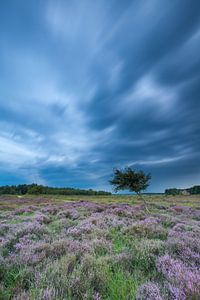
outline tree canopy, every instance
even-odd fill
[[[188,188],[183,189],[173,188],[166,189],[165,192],[166,195],[180,195],[185,193],[185,192],[191,195],[196,195],[200,194],[200,185],[198,185]]]
[[[138,194],[139,194],[149,186],[149,182],[151,178],[151,174],[146,174],[142,171],[136,171],[131,168],[131,167],[127,167],[123,169],[114,169],[114,173],[113,178],[109,181],[110,183],[111,184],[115,186],[114,190],[117,192],[117,191],[122,190],[129,190],[130,192],[134,192]]]
[[[0,186],[0,195],[5,194],[23,195],[28,194],[33,194],[37,195],[44,194],[65,195],[111,195],[111,193],[110,192],[102,191],[97,191],[90,189],[89,190],[81,189],[66,187],[50,187],[41,185],[33,184],[22,184],[20,185],[4,186]]]

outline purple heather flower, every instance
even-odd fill
[[[198,295],[200,295],[200,272],[195,268],[191,268],[187,267],[184,263],[179,260],[176,260],[172,258],[168,255],[166,255],[159,258],[158,257],[157,263],[157,267],[158,271],[162,273],[170,283],[176,287],[177,287],[181,288],[184,293],[189,296]]]
[[[162,296],[161,298],[159,287],[156,284],[152,282],[147,282],[149,283],[144,284],[141,286],[138,294],[136,298],[138,300],[163,300]]]
[[[168,282],[167,286],[170,293],[170,296],[171,294],[173,300],[186,300],[186,296],[183,290],[181,289],[183,288],[176,287],[169,283]]]
[[[199,228],[195,225],[191,225],[187,228],[187,225],[182,223],[177,223],[169,232],[168,237],[166,245],[169,251],[171,252],[179,258],[187,263],[187,264],[195,266],[200,266],[200,238],[199,240],[200,233]],[[185,230],[187,229],[191,230]]]

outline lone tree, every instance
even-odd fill
[[[140,196],[143,200],[146,208],[146,202],[144,198],[143,199],[141,193],[145,189],[149,186],[149,182],[151,178],[151,174],[146,174],[142,171],[134,171],[131,167],[127,167],[123,169],[114,169],[114,173],[113,178],[109,181],[110,183],[111,184],[115,186],[114,190],[116,192],[120,190],[128,190],[135,193]]]

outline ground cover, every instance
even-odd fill
[[[175,299],[179,300],[200,298],[200,197],[185,196],[167,197],[160,195],[146,196],[149,209],[149,214],[144,208],[140,199],[135,196],[119,196],[90,197],[74,196],[52,196],[26,197],[8,196],[0,197],[0,299],[89,299],[98,300],[119,299],[123,300],[142,299],[156,300]]]

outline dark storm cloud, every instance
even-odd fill
[[[128,165],[151,172],[153,177],[151,190],[160,191],[169,186],[185,186],[200,183],[200,124],[199,120],[200,110],[200,2],[180,0],[162,2],[157,0],[145,1],[86,1],[82,2],[70,1],[27,1],[2,1],[0,11],[2,24],[1,29],[0,68],[0,155],[1,183],[37,182],[54,185],[65,185],[82,187],[109,188],[107,183],[113,168]]]

